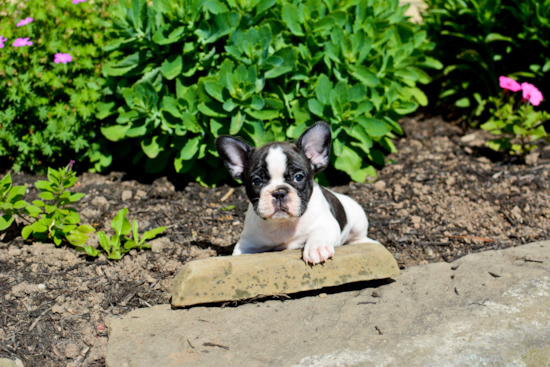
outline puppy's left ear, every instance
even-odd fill
[[[299,138],[295,144],[306,156],[311,162],[314,172],[317,173],[325,169],[329,163],[329,155],[332,141],[330,125],[326,122],[322,121],[318,121],[304,132]]]

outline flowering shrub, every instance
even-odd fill
[[[495,106],[489,110],[492,116],[488,121],[481,125],[482,129],[490,131],[494,134],[500,137],[485,144],[493,150],[507,151],[513,154],[523,157],[530,151],[537,148],[532,143],[539,139],[547,136],[543,123],[550,118],[550,114],[544,111],[535,111],[533,106],[539,106],[543,99],[543,95],[538,88],[531,84],[526,82],[520,84],[513,79],[501,75],[498,82],[502,90],[499,97],[489,97],[489,102]],[[520,99],[516,93],[522,91]]]
[[[450,106],[457,106],[461,112],[472,117],[471,123],[479,118],[483,112],[487,97],[498,95],[500,91],[498,77],[504,75],[523,79],[532,83],[536,80],[545,95],[550,94],[550,2],[535,0],[425,0],[428,7],[427,12],[423,14],[423,28],[428,32],[428,36],[436,45],[431,54],[445,65],[443,72],[434,77],[434,85],[440,94],[440,103]],[[542,109],[548,110],[550,106],[544,101]]]
[[[72,4],[70,0],[0,0],[0,155],[3,159],[2,166],[6,167],[6,163],[15,170],[25,170],[43,171],[46,165],[58,166],[72,158],[80,164],[90,162],[97,169],[110,164],[110,156],[101,153],[99,128],[95,118],[96,106],[101,97],[101,90],[105,82],[101,77],[100,70],[103,58],[102,46],[107,40],[104,36],[109,0],[96,1],[93,5],[89,3]]]
[[[227,170],[221,168],[213,140],[220,134],[238,135],[257,146],[269,141],[297,138],[308,126],[321,119],[331,123],[334,145],[330,158],[336,169],[344,172],[356,181],[365,181],[366,177],[376,175],[373,164],[384,165],[384,154],[395,149],[391,139],[402,132],[397,119],[427,104],[427,97],[417,85],[430,82],[424,68],[440,67],[440,63],[425,54],[432,46],[418,26],[407,21],[406,7],[399,7],[398,1],[365,1],[208,0],[133,0],[128,4],[122,3],[113,15],[114,41],[105,47],[114,57],[102,70],[111,78],[108,100],[100,104],[98,117],[105,120],[101,130],[107,138],[125,149],[127,156],[150,172],[158,172],[168,167],[206,184],[213,184],[228,177]]]

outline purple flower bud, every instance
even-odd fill
[[[74,160],[70,160],[70,161],[66,169],[66,172],[72,171],[71,170],[75,162]]]

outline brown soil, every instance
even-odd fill
[[[76,207],[83,221],[111,234],[110,219],[123,207],[129,207],[128,219],[137,219],[141,229],[170,226],[164,235],[153,242],[153,251],[132,251],[117,262],[87,258],[69,247],[25,241],[19,236],[21,225],[0,234],[0,358],[20,359],[25,366],[103,366],[106,352],[108,317],[126,313],[134,309],[169,302],[172,277],[188,261],[205,257],[230,254],[242,228],[247,204],[243,189],[226,186],[210,189],[191,183],[179,192],[165,177],[148,185],[126,179],[123,173],[113,173],[107,176],[83,174],[76,190],[88,194]],[[468,253],[514,246],[550,237],[550,198],[549,194],[550,146],[541,143],[538,157],[531,155],[527,164],[516,164],[484,149],[482,145],[487,136],[481,131],[463,136],[462,131],[438,118],[408,119],[402,122],[408,136],[396,142],[399,152],[388,157],[390,163],[380,173],[379,180],[373,184],[352,184],[332,188],[351,196],[363,206],[370,220],[369,236],[386,245],[402,268],[440,261],[451,261]],[[32,183],[41,177],[16,173],[15,184]],[[29,190],[30,199],[38,193],[32,184]]]

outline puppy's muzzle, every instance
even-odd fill
[[[279,187],[270,193],[273,198],[274,204],[281,209],[285,210],[283,204],[286,200],[289,192],[288,188],[284,187]]]

